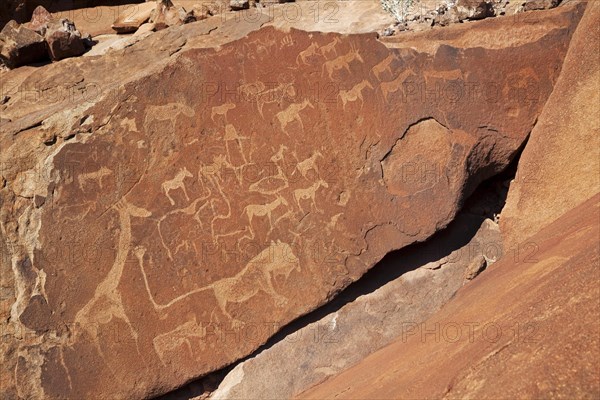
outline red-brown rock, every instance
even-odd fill
[[[43,37],[33,30],[28,28],[13,21],[11,21],[4,27],[0,33],[0,62],[6,64],[9,68],[13,68],[28,64],[42,61],[47,58],[46,46]]]
[[[597,58],[600,53],[600,28],[597,22],[600,18],[600,5],[596,2],[589,2],[586,14],[575,34],[557,83],[534,129],[520,160],[515,180],[511,185],[506,206],[500,219],[506,252],[526,254],[535,250],[535,245],[528,242],[528,238],[566,212],[600,191],[600,105],[600,65]]]
[[[596,195],[544,228],[530,239],[538,245],[538,252],[532,257],[515,258],[510,253],[486,270],[481,276],[465,287],[438,313],[424,323],[404,329],[394,343],[373,354],[351,368],[298,396],[299,399],[452,398],[598,398],[600,394],[600,289],[598,278],[600,262],[599,241],[600,195]]]
[[[82,54],[87,50],[81,34],[72,22],[66,19],[61,19],[52,21],[47,25],[45,37],[50,57],[53,61],[56,61],[71,57],[78,56]]]
[[[20,332],[5,343],[17,354],[10,375],[18,392],[27,397],[119,398],[152,397],[233,362],[255,350],[280,326],[322,304],[368,270],[389,251],[426,239],[452,221],[463,200],[481,181],[504,169],[523,143],[551,91],[582,8],[576,5],[541,14],[536,26],[511,18],[480,25],[493,37],[510,28],[532,31],[520,37],[520,45],[488,43],[475,33],[449,27],[435,42],[423,36],[419,46],[388,49],[371,35],[338,35],[264,29],[220,48],[180,51],[186,40],[179,26],[156,34],[165,44],[152,37],[126,49],[129,55],[141,48],[170,60],[152,69],[143,64],[128,70],[134,77],[123,88],[110,88],[89,107],[77,105],[55,133],[67,135],[49,148],[34,148],[24,163],[7,175],[1,211],[16,289],[9,327]],[[12,111],[13,120],[1,138],[8,152],[57,121],[35,125],[52,107],[28,113]],[[77,66],[69,75],[57,67],[46,70],[72,87],[94,77],[88,64],[65,61],[66,67]],[[114,74],[112,63],[107,68],[94,70],[104,77]],[[168,40],[180,45],[169,49]]]

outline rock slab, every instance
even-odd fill
[[[363,274],[389,252],[426,239],[452,221],[464,198],[483,180],[504,169],[525,140],[551,91],[582,8],[576,5],[546,14],[552,30],[525,38],[520,46],[495,47],[439,45],[433,52],[428,50],[429,40],[422,40],[423,51],[410,48],[388,49],[371,35],[338,35],[264,29],[220,48],[183,51],[161,68],[101,97],[90,107],[71,106],[73,117],[54,134],[67,136],[41,157],[6,175],[1,211],[3,231],[16,290],[5,344],[16,355],[11,377],[17,392],[28,398],[126,398],[155,396],[229,364],[255,350],[281,326],[323,304]],[[14,142],[36,131],[35,124],[30,132],[17,131]],[[71,84],[87,79],[81,67]],[[519,27],[519,20],[505,18],[510,27]]]
[[[368,357],[355,366],[298,396],[298,399],[352,398],[508,398],[552,397],[561,398],[597,398],[600,394],[598,374],[600,367],[600,302],[600,288],[597,283],[600,261],[599,242],[600,195],[596,195],[545,227],[531,238],[540,245],[536,257],[516,259],[509,253],[463,289],[438,313],[408,334],[397,338],[395,342]]]

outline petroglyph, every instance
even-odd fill
[[[331,42],[327,44],[322,46],[319,50],[324,57],[325,57],[329,56],[332,52],[335,56],[337,56],[337,52],[336,47],[337,44],[341,43],[341,41],[339,37],[335,37]]]
[[[244,136],[240,136],[234,126],[230,124],[226,124],[225,129],[224,138],[228,161],[232,166],[235,172],[238,183],[242,184],[242,178],[243,168],[248,165],[248,163],[242,144],[241,140],[245,140],[250,138]],[[229,145],[229,141],[235,141],[237,144],[243,162],[242,165],[233,166],[233,162]]]
[[[294,190],[294,198],[297,204],[299,209],[304,212],[300,202],[303,200],[311,199],[311,205],[316,211],[323,212],[317,207],[316,203],[315,198],[317,190],[321,187],[328,188],[328,184],[324,180],[320,179],[308,188],[302,188]]]
[[[260,217],[267,216],[270,225],[269,234],[273,229],[272,212],[281,205],[288,206],[288,202],[282,196],[278,196],[275,200],[267,204],[252,204],[245,207],[243,212],[246,214],[251,228],[253,217]]]
[[[355,85],[352,89],[348,90],[340,90],[339,96],[342,101],[344,111],[348,102],[353,102],[359,100],[361,101],[361,109],[364,105],[364,101],[362,91],[367,88],[372,89],[373,91],[373,87],[369,81],[363,79],[363,81]]]
[[[206,347],[204,339],[206,335],[206,329],[200,324],[198,324],[196,319],[194,316],[193,320],[188,321],[177,327],[173,330],[156,336],[153,341],[154,350],[165,367],[168,359],[165,354],[169,352],[177,352],[177,349],[183,346],[187,349],[187,353],[194,359],[195,350],[199,346],[201,352]],[[195,339],[193,344],[190,340]]]
[[[293,85],[289,83],[281,83],[272,89],[266,90],[259,93],[256,98],[257,107],[261,117],[264,117],[263,108],[265,104],[281,103],[281,101],[285,98],[293,99],[296,95],[296,91]]]
[[[146,218],[152,216],[149,211],[130,204],[123,198],[112,207],[119,214],[120,230],[117,252],[113,266],[104,280],[96,288],[93,298],[89,300],[87,304],[79,310],[74,319],[75,324],[88,333],[92,339],[100,354],[105,357],[100,345],[98,333],[98,324],[109,324],[113,318],[120,319],[128,325],[137,347],[138,333],[134,328],[125,312],[118,287],[122,276],[124,267],[131,245],[131,217]]]
[[[342,69],[346,69],[349,74],[350,70],[349,64],[353,61],[358,61],[361,63],[365,63],[359,52],[352,44],[350,51],[346,54],[338,57],[332,60],[325,62],[322,67],[322,75],[324,75],[326,70],[330,79],[333,80],[333,73]]]
[[[173,260],[173,255],[171,249],[165,242],[164,237],[162,231],[162,223],[169,217],[176,214],[181,213],[185,215],[193,216],[193,219],[198,222],[201,228],[203,228],[203,223],[199,216],[200,211],[211,204],[206,200],[211,196],[211,192],[209,191],[208,195],[201,198],[195,200],[188,206],[184,208],[180,209],[173,210],[167,213],[160,218],[157,224],[158,231],[161,241],[162,245],[167,252],[167,256],[169,260]],[[202,201],[205,201],[203,205],[197,208],[198,203]],[[178,247],[174,252],[177,252]]]
[[[170,195],[171,190],[181,189],[185,196],[188,201],[190,200],[186,189],[184,181],[186,177],[192,178],[194,176],[185,167],[179,170],[174,178],[166,181],[162,183],[162,189],[166,196],[170,200],[171,205],[175,205],[175,201],[173,199]]]
[[[289,181],[282,168],[279,163],[284,160],[284,151],[288,150],[287,146],[281,144],[278,151],[274,153],[270,160],[275,166],[277,170],[276,174],[262,178],[256,182],[252,183],[248,188],[250,192],[256,192],[267,195],[271,195],[276,194],[289,187]]]
[[[312,170],[316,172],[317,176],[319,175],[318,167],[316,161],[318,157],[323,157],[319,151],[317,151],[308,158],[298,163],[296,167],[302,176],[307,180],[308,172]]]
[[[287,134],[287,125],[295,121],[299,123],[303,131],[304,130],[304,126],[301,118],[299,113],[307,107],[315,108],[307,98],[303,102],[299,103],[293,103],[289,105],[286,109],[276,114],[276,118],[277,118],[280,124],[283,131]]]
[[[109,176],[114,172],[112,170],[104,166],[103,166],[96,171],[84,173],[79,174],[77,178],[78,179],[79,187],[83,192],[84,186],[88,181],[93,180],[97,181],[100,189],[103,189],[102,178]]]
[[[394,80],[386,82],[381,82],[380,86],[384,99],[388,102],[388,95],[397,91],[401,89],[406,80],[409,76],[414,75],[414,71],[411,69],[406,69],[395,78]]]
[[[219,115],[223,117],[226,122],[227,120],[227,114],[229,110],[232,110],[236,108],[236,105],[233,103],[229,103],[229,102],[221,105],[212,107],[211,112],[211,119],[214,123],[215,121],[215,116]]]
[[[181,103],[171,103],[161,106],[147,106],[144,121],[144,126],[147,131],[153,122],[158,121],[169,121],[170,129],[174,130],[176,122],[180,117],[180,115],[184,115],[191,118],[191,117],[195,116],[195,112],[192,108]]]
[[[278,241],[270,243],[272,244],[254,257],[234,276],[221,279],[210,284],[193,290],[179,296],[166,303],[157,303],[150,288],[144,264],[146,249],[142,246],[138,246],[134,249],[134,253],[137,258],[149,299],[157,311],[162,311],[195,294],[209,290],[213,291],[218,308],[230,321],[237,321],[227,310],[228,303],[242,303],[251,299],[261,290],[273,298],[278,306],[287,303],[287,298],[276,291],[273,284],[273,277],[284,276],[286,282],[292,270],[300,270],[299,260],[289,244]]]
[[[392,74],[391,68],[390,67],[392,62],[395,58],[394,54],[390,54],[382,61],[373,67],[371,71],[377,79],[381,82],[381,74],[382,74],[386,71]]]
[[[318,44],[314,42],[312,42],[306,49],[300,52],[299,53],[296,59],[296,63],[299,67],[301,62],[304,64],[308,64],[307,59],[312,56],[316,56],[318,54],[317,51],[319,48]]]
[[[256,101],[258,95],[266,90],[266,86],[261,80],[256,82],[248,83],[240,85],[237,90],[240,95],[244,101]]]

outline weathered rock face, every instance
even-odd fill
[[[509,253],[463,289],[438,313],[388,346],[368,357],[352,368],[298,396],[303,399],[346,398],[518,398],[542,397],[571,398],[597,398],[600,394],[598,375],[600,368],[600,302],[600,289],[596,279],[600,261],[599,242],[600,194],[565,214],[532,237],[540,247],[534,258],[515,258]]]
[[[126,10],[121,13],[112,25],[112,28],[118,33],[127,33],[134,32],[143,24],[149,20],[153,12],[156,8],[156,2],[147,2],[136,7],[132,10]]]
[[[120,5],[136,3],[143,3],[143,0],[3,0],[0,3],[0,28],[4,26],[8,21],[13,20],[19,23],[24,23],[29,21],[36,7],[41,6],[47,9],[51,12],[55,12],[80,9],[87,7],[91,7],[105,5]]]
[[[524,254],[535,252],[536,245],[527,241],[529,237],[564,213],[600,191],[600,117],[598,107],[600,103],[600,68],[597,57],[600,51],[600,31],[597,22],[600,17],[600,6],[595,2],[590,2],[584,18],[573,39],[559,80],[533,131],[521,158],[516,178],[511,187],[505,208],[502,213],[501,223],[507,251]]]
[[[47,56],[46,45],[43,37],[33,30],[12,21],[4,27],[0,33],[0,61],[6,64],[9,68],[13,68],[24,65],[44,60]]]
[[[189,22],[187,18],[188,16],[184,8],[180,6],[176,6],[169,0],[161,0],[157,2],[156,8],[153,14],[152,21],[154,24],[155,30],[160,30],[165,29],[170,26],[177,26]]]
[[[530,131],[556,79],[581,7],[575,6],[548,14],[554,28],[543,34],[527,36],[521,45],[494,48],[438,46],[434,52],[386,48],[371,35],[346,36],[264,29],[219,49],[187,50],[157,73],[136,80],[90,107],[74,107],[75,122],[60,129],[70,139],[57,142],[47,156],[29,161],[8,176],[3,190],[2,223],[16,288],[7,345],[17,355],[11,378],[22,397],[73,398],[147,397],[162,393],[251,353],[282,325],[320,305],[364,273],[387,252],[427,238],[452,220],[462,200],[484,179],[505,168]],[[33,129],[2,140],[15,142],[39,129]],[[20,120],[32,121],[31,114],[10,122],[10,136]],[[264,64],[275,59],[276,71]],[[505,19],[513,29],[520,21]],[[89,78],[80,71],[72,79]]]
[[[66,19],[61,19],[59,20],[55,20],[49,23],[46,29],[45,38],[48,48],[48,52],[52,60],[55,61],[71,57],[78,56],[84,53],[86,49],[81,33],[77,30],[72,22]]]
[[[475,275],[469,268],[474,261],[482,261],[484,266],[500,257],[502,250],[499,227],[490,220],[462,214],[449,227],[426,243],[402,250],[385,258],[377,267],[383,271],[409,271],[373,292],[359,297],[354,301],[293,333],[267,350],[236,366],[225,378],[210,398],[214,400],[239,399],[288,399],[355,364],[365,357],[395,340],[401,331],[406,334],[428,318],[452,297],[468,278]],[[473,230],[478,230],[473,237]]]

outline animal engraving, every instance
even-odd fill
[[[211,119],[214,123],[215,121],[215,116],[220,115],[224,117],[225,121],[227,120],[227,115],[228,111],[236,108],[236,105],[233,103],[224,103],[223,105],[217,106],[212,107],[211,114]]]
[[[329,43],[321,47],[320,50],[321,54],[325,57],[331,53],[334,53],[337,57],[337,51],[335,47],[335,46],[342,41],[338,38],[340,37],[335,37],[332,42]]]
[[[141,271],[148,296],[155,309],[161,311],[170,307],[194,294],[209,290],[213,291],[218,307],[222,314],[232,321],[237,321],[227,310],[228,303],[242,303],[250,299],[262,290],[275,301],[276,305],[281,306],[287,302],[287,298],[276,291],[273,284],[273,277],[284,276],[286,281],[293,270],[300,270],[299,260],[294,254],[290,244],[279,242],[271,242],[270,246],[263,250],[249,261],[247,265],[234,276],[221,279],[210,284],[188,292],[177,297],[166,303],[157,303],[150,288],[144,265],[146,249],[142,246],[137,246],[134,251]]]
[[[383,95],[386,101],[388,101],[388,97],[389,93],[397,92],[403,85],[407,77],[415,73],[411,69],[407,69],[397,76],[394,80],[387,82],[382,82],[380,86]]]
[[[390,54],[382,61],[373,67],[371,72],[372,72],[379,81],[381,81],[381,74],[383,74],[383,72],[387,71],[391,74],[391,70],[390,66],[392,61],[394,60],[394,55]]]
[[[304,126],[301,118],[299,113],[307,107],[315,108],[314,107],[307,98],[301,103],[293,103],[289,105],[286,109],[276,114],[276,117],[280,123],[283,131],[287,134],[287,125],[295,121],[299,123],[303,131],[304,130]]]
[[[173,179],[166,181],[162,183],[162,189],[172,205],[175,205],[175,202],[169,193],[172,190],[178,189],[182,189],[187,200],[190,200],[185,186],[184,179],[187,177],[194,177],[185,167],[179,171]]]
[[[100,345],[98,333],[98,323],[108,324],[115,318],[123,321],[128,325],[137,347],[138,334],[133,327],[125,311],[119,290],[119,286],[131,245],[131,217],[146,218],[152,216],[149,211],[132,205],[122,198],[111,208],[119,213],[120,230],[117,251],[113,265],[104,280],[97,286],[93,296],[86,305],[79,310],[75,316],[74,322],[91,336],[100,354],[104,357]]]
[[[168,121],[171,130],[174,130],[176,121],[179,117],[182,114],[188,117],[192,117],[195,115],[195,111],[190,107],[180,103],[171,103],[161,106],[148,106],[146,112],[144,122],[144,126],[147,130],[151,123],[158,121]]]
[[[308,64],[307,60],[309,57],[317,55],[317,51],[319,47],[316,42],[312,42],[307,48],[299,53],[296,60],[296,64],[299,66],[301,61],[304,64]]]
[[[300,202],[303,200],[311,200],[311,205],[316,211],[323,212],[317,207],[316,203],[315,198],[317,190],[321,187],[328,188],[328,184],[324,180],[320,179],[308,188],[302,188],[294,190],[294,198],[299,209],[304,211],[302,207]]]
[[[103,166],[98,170],[93,172],[83,173],[78,176],[78,181],[80,189],[83,191],[84,186],[88,181],[93,180],[97,180],[98,184],[101,189],[103,188],[102,179],[103,178],[112,174],[113,171],[104,166]]]
[[[319,175],[318,167],[316,161],[318,157],[323,157],[321,153],[317,151],[310,157],[298,163],[296,167],[302,176],[306,179],[309,171],[313,170]]]
[[[296,96],[296,92],[294,86],[289,83],[280,83],[279,85],[271,89],[263,91],[256,96],[256,102],[259,113],[263,118],[263,108],[265,104],[280,103],[285,97],[292,99]]]
[[[352,102],[359,100],[361,101],[361,109],[364,104],[364,101],[362,91],[366,88],[373,89],[373,86],[366,80],[364,80],[360,83],[359,83],[349,90],[340,90],[339,96],[342,100],[343,108],[345,111],[346,104],[351,101]]]
[[[353,61],[358,61],[364,64],[364,61],[356,48],[352,46],[350,51],[346,54],[338,57],[332,60],[325,62],[322,67],[322,77],[325,73],[326,70],[331,81],[333,78],[333,73],[340,70],[345,69],[350,72],[349,64]]]
[[[247,205],[244,209],[244,213],[246,213],[249,223],[251,226],[253,217],[260,217],[267,216],[269,221],[270,227],[269,234],[273,229],[272,217],[272,213],[278,206],[283,205],[287,206],[289,205],[285,198],[278,195],[276,199],[270,203],[266,204]]]

